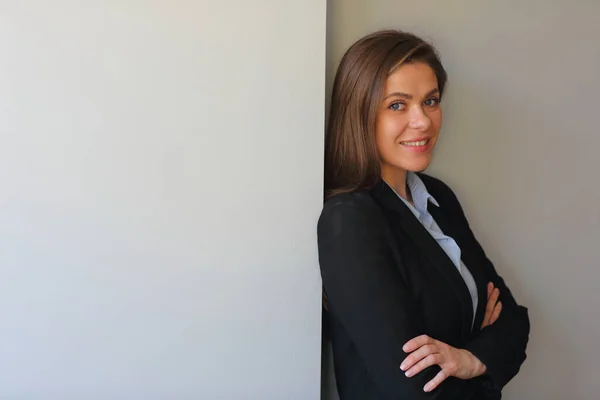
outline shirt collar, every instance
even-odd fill
[[[416,209],[422,214],[427,213],[427,208],[428,202],[430,202],[439,208],[439,205],[435,198],[428,192],[426,186],[417,174],[413,172],[407,172],[407,185],[410,190],[413,201]]]
[[[406,181],[411,194],[414,206],[398,194],[392,186],[388,184],[388,185],[392,190],[409,208],[418,219],[423,215],[428,215],[427,206],[429,201],[430,202],[439,208],[438,203],[432,195],[427,190],[426,186],[417,174],[413,172],[407,172]]]

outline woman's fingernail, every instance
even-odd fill
[[[407,377],[411,377],[413,376],[413,372],[410,370],[405,373],[405,374]]]
[[[424,390],[425,392],[429,392],[431,389],[430,385],[425,385]]]

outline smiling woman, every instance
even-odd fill
[[[436,76],[432,68],[426,63],[419,61],[400,65],[388,78],[384,88],[385,98],[377,115],[376,126],[376,143],[381,159],[381,176],[387,182],[393,184],[398,177],[402,178],[402,174],[397,174],[398,168],[407,171],[422,171],[429,165],[441,126],[442,112],[440,105],[440,92]],[[406,198],[405,185],[395,185]]]
[[[527,309],[518,304],[477,241],[453,191],[441,181],[423,173],[431,161],[442,123],[441,100],[447,79],[445,71],[433,47],[412,34],[396,31],[380,31],[363,38],[350,47],[342,59],[335,78],[326,136],[325,172],[326,200],[318,225],[319,258],[331,332],[337,386],[340,399],[499,399],[504,385],[516,375],[525,359],[530,327]]]

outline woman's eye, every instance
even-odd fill
[[[433,98],[425,101],[424,104],[426,106],[433,107],[438,105],[439,104],[439,100],[437,98]]]
[[[397,102],[390,104],[390,106],[388,108],[394,111],[399,111],[405,109],[405,105],[403,103],[399,102]]]

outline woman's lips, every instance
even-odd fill
[[[430,138],[427,138],[423,139],[419,139],[411,141],[401,141],[400,144],[406,149],[410,151],[419,152],[423,152],[428,150],[429,148]]]

